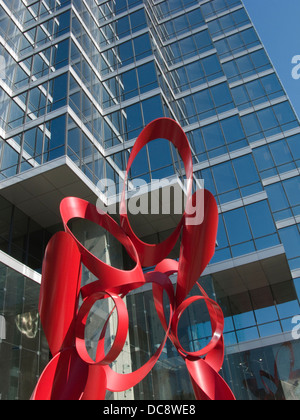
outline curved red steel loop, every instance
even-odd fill
[[[121,392],[131,388],[143,380],[156,364],[169,337],[186,364],[197,399],[234,399],[234,395],[219,373],[224,360],[224,342],[223,338],[224,316],[218,304],[209,297],[197,281],[214,255],[218,223],[218,207],[212,194],[205,190],[200,193],[204,216],[192,221],[199,204],[199,193],[192,194],[193,171],[191,150],[184,131],[176,122],[168,118],[161,118],[150,123],[139,136],[129,158],[120,208],[121,227],[107,214],[86,201],[73,197],[62,200],[60,209],[65,231],[57,234],[49,242],[44,258],[39,308],[41,319],[53,358],[43,372],[31,399],[104,399],[106,391]],[[177,149],[184,163],[187,181],[187,205],[181,220],[171,235],[163,242],[156,245],[146,244],[136,236],[130,225],[126,208],[126,195],[125,186],[130,168],[140,150],[150,142],[161,137],[171,142]],[[152,284],[154,304],[165,335],[156,351],[145,364],[135,371],[127,374],[118,374],[109,365],[116,360],[124,347],[128,332],[129,318],[124,298],[132,291],[146,284]],[[123,245],[136,266],[130,270],[120,270],[105,263],[88,251],[73,234],[67,223],[74,218],[86,219],[101,226],[110,233]],[[212,333],[211,341],[201,350],[193,352],[183,349],[178,338],[178,324],[183,313],[192,303],[202,301],[206,304],[211,321]],[[115,306],[110,313],[100,335],[95,360],[89,356],[85,342],[85,329],[89,313],[95,301],[111,298]],[[105,354],[105,335],[113,310],[117,313],[118,325],[114,342],[109,351]],[[85,266],[99,279],[81,288],[81,262]],[[179,262],[167,258],[182,234]],[[164,292],[168,295],[170,307],[168,318],[165,314],[163,298]],[[195,284],[199,285],[200,296],[187,297]],[[175,293],[170,276],[177,273],[177,284]],[[155,271],[144,274],[142,267],[155,266]],[[84,300],[79,309],[79,292]]]
[[[117,294],[106,292],[98,292],[85,299],[78,313],[76,324],[76,340],[75,338],[77,352],[81,359],[88,364],[103,365],[107,365],[115,361],[121,352],[125,344],[129,326],[129,319],[126,306],[123,300]],[[96,361],[91,358],[86,348],[85,335],[86,322],[91,309],[96,302],[108,296],[114,301],[114,302],[118,318],[118,323],[116,335],[113,345],[107,355],[105,355],[104,346],[106,328],[111,315],[110,313],[108,319],[105,324],[100,336],[98,346],[97,348]]]
[[[181,157],[184,164],[187,183],[187,207],[191,197],[193,177],[193,169],[192,156],[190,146],[186,136],[179,124],[173,120],[168,118],[160,118],[152,122],[145,128],[137,139],[130,155],[126,171],[121,203],[120,208],[120,222],[121,226],[131,239],[136,249],[143,267],[151,267],[156,265],[169,255],[178,240],[184,222],[185,214],[176,228],[170,236],[164,242],[154,245],[145,243],[136,236],[131,227],[128,217],[126,205],[126,191],[125,187],[127,182],[127,177],[134,160],[143,147],[155,139],[162,138],[171,142],[177,149]]]

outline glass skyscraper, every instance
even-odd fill
[[[0,399],[29,399],[42,369],[49,362],[49,351],[38,317],[38,303],[42,261],[47,242],[56,231],[62,230],[58,204],[65,196],[76,196],[95,203],[109,204],[110,194],[100,182],[106,178],[122,185],[130,151],[137,137],[148,122],[163,116],[177,120],[186,132],[193,152],[195,185],[200,178],[217,199],[220,217],[216,254],[201,279],[202,284],[224,310],[226,355],[222,373],[238,399],[300,399],[300,333],[296,316],[300,316],[300,123],[241,0],[0,0],[0,334]],[[116,367],[124,372],[136,369],[156,351],[163,335],[153,304],[151,290],[143,290],[126,297],[131,323],[127,344]],[[193,394],[185,364],[168,342],[159,363],[143,382],[133,389],[118,395],[106,395],[112,399],[191,399]],[[131,169],[130,180],[141,179],[148,183],[155,179],[184,180],[184,168],[176,149],[162,138],[143,148]],[[195,305],[185,313],[180,324],[181,343],[193,352],[205,345],[211,333],[208,314],[204,307]],[[74,229],[88,248],[118,267],[126,267],[129,263],[112,238],[90,225],[83,226],[74,221]],[[133,220],[137,234],[147,242],[157,242],[166,237],[176,224],[176,217],[138,215]],[[91,321],[90,347],[93,352],[94,328],[101,317],[101,308]],[[84,272],[85,282],[90,280],[90,273]]]

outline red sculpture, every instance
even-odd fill
[[[162,138],[169,140],[178,150],[184,164],[188,186],[188,197],[185,212],[179,224],[169,238],[157,245],[146,244],[137,237],[131,228],[126,210],[124,189],[120,211],[121,227],[106,213],[101,211],[91,204],[78,198],[67,198],[62,201],[60,209],[65,231],[56,234],[49,243],[44,258],[39,308],[41,320],[53,358],[45,369],[40,378],[32,396],[33,400],[73,399],[78,400],[104,399],[107,390],[114,392],[122,392],[131,388],[143,380],[157,362],[168,338],[170,339],[185,362],[191,379],[196,399],[207,400],[233,400],[234,396],[229,387],[219,374],[224,360],[224,345],[223,338],[224,318],[221,308],[205,292],[198,283],[200,296],[186,298],[214,255],[218,223],[218,211],[215,199],[208,191],[204,190],[204,218],[202,223],[193,224],[193,210],[197,201],[197,192],[192,196],[192,182],[193,170],[191,150],[185,133],[175,121],[167,118],[161,118],[150,123],[140,134],[131,153],[127,168],[126,177],[136,156],[145,145],[155,139]],[[124,347],[129,327],[128,312],[123,299],[129,292],[146,284],[151,282],[156,310],[165,332],[165,336],[160,346],[147,363],[134,372],[127,374],[116,373],[109,365],[117,358]],[[109,266],[90,253],[75,237],[68,226],[68,221],[75,217],[89,220],[100,225],[114,236],[125,248],[136,265],[131,271],[123,271]],[[189,305],[200,299],[206,303],[210,317],[212,330],[212,339],[206,347],[196,352],[188,352],[180,344],[177,331],[180,318]],[[107,355],[104,351],[105,334],[109,320],[109,315],[100,336],[95,360],[92,360],[87,351],[84,338],[85,327],[88,315],[95,302],[109,297],[113,299],[118,318],[118,325],[115,341]],[[81,262],[96,276],[98,280],[81,288]],[[167,258],[178,240],[181,232],[182,236],[179,262]],[[166,319],[163,304],[163,291],[167,292],[170,304],[169,319]],[[176,294],[169,277],[173,273],[178,273]],[[142,267],[156,267],[154,271],[144,274]],[[83,305],[79,309],[79,298],[80,292],[83,300]]]

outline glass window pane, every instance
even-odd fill
[[[239,86],[233,89],[232,90],[232,94],[236,105],[238,106],[243,104],[247,104],[250,101],[245,86]],[[250,106],[250,104],[246,106]]]
[[[128,136],[129,139],[133,138],[138,136],[141,128],[143,127],[143,123],[141,109],[140,104],[136,104],[126,108],[125,110],[127,118],[126,121]]]
[[[140,88],[140,93],[144,93],[149,90],[154,88],[157,87],[157,77],[155,65],[152,61],[149,63],[139,67],[138,70],[138,77]]]
[[[219,123],[216,123],[205,127],[203,127],[202,131],[206,146],[208,150],[218,147],[223,146],[225,143],[224,139]]]
[[[289,204],[282,186],[281,183],[277,183],[266,187],[266,189],[271,207],[273,211],[279,211],[285,209],[289,207]]]
[[[251,114],[244,117],[242,117],[242,120],[243,126],[248,137],[249,136],[250,136],[261,132],[262,130],[256,114]]]
[[[235,62],[233,61],[229,61],[231,62],[224,63],[223,66],[224,71],[228,79],[233,79],[234,77],[234,80],[238,79],[238,77],[235,77],[239,75],[239,71],[237,67]]]
[[[263,146],[258,148],[254,149],[253,154],[257,165],[259,170],[262,171],[268,169],[269,169],[275,166],[270,152],[268,146]]]
[[[264,130],[266,131],[277,126],[278,126],[278,121],[277,121],[273,111],[269,108],[267,108],[267,109],[259,111],[257,114],[260,122],[263,129]]]
[[[219,61],[216,55],[213,55],[202,60],[202,64],[204,69],[205,74],[208,80],[213,80],[216,76],[219,77],[223,74],[221,66]]]
[[[269,147],[276,165],[280,165],[285,163],[290,162],[293,160],[290,152],[285,140],[281,140],[270,144]]]
[[[240,186],[242,187],[256,182],[259,181],[259,176],[256,169],[252,156],[248,155],[234,160],[233,161],[234,168],[237,175],[238,181]]]
[[[230,162],[226,162],[226,163],[219,165],[218,165],[213,168],[213,172],[217,188],[219,194],[236,189],[238,187],[235,175]]]
[[[300,178],[299,176],[287,180],[283,182],[283,185],[291,206],[295,206],[300,204]]]
[[[197,111],[200,115],[200,118],[205,118],[212,115],[212,112],[210,112],[214,107],[210,94],[208,90],[194,94],[196,95],[193,95],[194,98]]]
[[[268,205],[266,201],[263,201],[246,207],[246,209],[249,219],[252,231],[255,238],[256,238],[272,234],[276,231],[275,225]]]
[[[215,105],[217,108],[223,106],[221,105],[230,104],[233,102],[228,86],[224,83],[211,88],[211,91]],[[223,107],[220,111],[218,112],[223,112]]]
[[[224,214],[224,218],[229,238],[229,240],[232,245],[244,242],[252,239],[252,237],[248,222],[244,208],[240,208],[226,213]]]
[[[122,84],[123,100],[126,100],[131,98],[137,95],[138,94],[137,83],[137,79],[136,72],[135,70],[131,70],[131,71],[123,73],[121,76]]]
[[[297,226],[293,226],[282,229],[279,230],[280,237],[285,248],[286,253],[288,258],[295,258],[299,256],[300,242],[300,235]]]
[[[300,135],[295,135],[297,136],[289,137],[287,140],[288,143],[294,159],[296,159],[294,160],[300,159]]]
[[[119,46],[119,54],[120,60],[122,64],[120,65],[124,65],[124,66],[132,62],[133,62],[133,53],[132,42],[130,41],[124,43]]]
[[[281,327],[279,322],[272,322],[262,325],[260,325],[259,328],[260,336],[263,337],[271,336],[273,335],[280,334],[282,331]]]
[[[165,166],[172,164],[172,160],[169,141],[161,139],[159,139],[149,143],[148,146],[150,160],[151,168],[152,170],[159,169]]]
[[[221,121],[221,124],[225,137],[227,143],[231,143],[242,139],[245,138],[245,135],[241,125],[240,120],[238,116],[235,116]]]
[[[228,241],[226,232],[224,224],[223,219],[222,217],[219,218],[218,233],[217,239],[218,245],[218,249],[224,248],[224,247],[228,246]]]
[[[296,118],[294,113],[289,103],[288,102],[284,102],[273,107],[275,114],[280,124],[285,124],[289,122],[294,121]]]
[[[254,314],[251,310],[251,312],[243,313],[236,315],[233,318],[236,329],[239,329],[248,327],[253,326],[256,324],[254,316]]]
[[[194,81],[200,80],[204,82],[204,80],[205,82],[203,69],[201,64],[200,61],[195,62],[187,66],[186,67],[187,74],[189,79],[190,83]],[[178,69],[181,70],[180,75],[183,73],[183,69]],[[186,80],[186,84],[188,81],[189,80]]]
[[[144,117],[144,124],[146,125],[156,119],[164,116],[162,105],[161,96],[157,96],[146,100],[142,102],[143,113]]]
[[[274,321],[278,319],[278,314],[277,314],[275,306],[271,306],[271,307],[264,308],[256,310],[255,313],[256,318],[258,323],[264,323]]]
[[[247,90],[251,100],[254,101],[255,99],[263,97],[265,94],[265,92],[259,80],[256,80],[252,82],[246,84],[246,88]]]

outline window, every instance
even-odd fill
[[[261,78],[260,80],[265,90],[266,94],[270,100],[271,100],[284,95],[284,92],[276,74],[271,74],[271,75]]]
[[[105,34],[102,38],[100,44],[107,45],[114,41],[114,40],[118,40],[123,38],[141,29],[146,26],[146,20],[144,8],[135,12],[123,17],[118,19],[115,23],[111,23],[101,28],[101,32]]]
[[[236,106],[241,110],[242,110],[251,106],[250,99],[245,86],[244,85],[231,89],[232,93]]]
[[[220,40],[215,42],[215,45],[221,58],[224,58],[243,51],[247,48],[249,49],[255,46],[260,44],[259,40],[254,29],[251,28],[236,34],[230,36],[225,39]]]
[[[190,143],[199,160],[199,161],[203,161],[207,160],[207,155],[206,150],[207,150],[204,144],[203,137],[200,129],[198,129],[191,132],[187,133]]]
[[[293,156],[294,160],[299,160],[300,158],[300,135],[294,135],[296,136],[289,137],[287,140],[289,146]]]
[[[155,66],[154,62],[151,62],[141,66],[137,68],[138,74],[138,80],[140,88],[140,92],[141,94],[153,89],[157,87],[158,86],[157,81],[157,75]]]
[[[263,129],[265,131],[271,130],[273,128],[278,127],[278,122],[276,118],[272,109],[273,108],[269,108],[262,110],[257,113],[258,117],[258,118]],[[275,134],[274,130],[273,132],[269,134]]]
[[[211,39],[209,34],[207,30],[189,36],[168,46],[167,49],[167,53],[169,57],[170,64],[175,64],[181,61],[194,56],[198,54],[201,54],[212,49],[213,47]]]
[[[247,108],[252,105],[254,106],[276,98],[279,97],[284,96],[284,92],[278,80],[277,76],[274,74],[253,81],[237,87],[232,89],[232,93],[234,97],[236,105],[241,109]]]
[[[218,233],[217,237],[218,249],[221,249],[228,246],[228,240],[224,224],[223,217],[219,217]]]
[[[260,171],[262,171],[271,168],[275,166],[270,152],[268,146],[264,146],[254,149],[253,154],[257,165]]]
[[[116,22],[116,26],[117,34],[120,39],[130,34],[130,29],[129,18],[130,17],[126,16],[122,18],[117,20]],[[103,30],[105,30],[104,28]]]
[[[224,16],[218,19],[212,21],[208,23],[209,29],[212,35],[213,36],[217,36],[223,33],[229,32],[229,31],[234,29],[245,25],[250,22],[248,17],[247,14],[244,9],[240,9],[240,10]]]
[[[289,204],[285,193],[283,187],[280,182],[266,187],[268,198],[272,209],[274,213],[275,212],[285,209],[289,207]]]
[[[150,171],[148,163],[148,159],[147,148],[143,147],[135,159],[131,167],[130,174],[132,179],[137,178],[141,175],[147,173],[151,172]]]
[[[172,159],[170,147],[170,142],[166,140],[160,139],[158,139],[153,141],[148,144],[149,155],[151,167],[152,170],[156,170],[166,166],[168,166],[172,164]]]
[[[220,194],[233,190],[238,188],[238,186],[231,162],[227,162],[220,165],[217,165],[213,167],[213,172],[218,192]]]
[[[169,16],[169,15],[184,9],[185,8],[189,7],[195,4],[198,4],[197,0],[173,0],[171,1],[164,1],[157,5],[157,10],[160,16],[160,17],[164,17]]]
[[[246,209],[247,213],[250,223],[254,238],[258,238],[264,236],[270,235],[276,232],[276,230],[270,210],[267,201],[263,201],[247,206]]]
[[[131,30],[133,34],[134,33],[142,29],[143,28],[147,27],[147,23],[144,9],[141,9],[137,11],[131,14],[130,15]]]
[[[133,55],[134,57],[133,50],[132,41],[128,41],[118,46],[119,53],[118,54],[120,58],[120,60],[123,66],[127,65],[133,62]]]
[[[247,218],[245,211],[246,210],[242,208],[238,208],[240,209],[233,210],[224,214],[224,219],[228,234],[229,238],[230,244],[233,245],[241,243],[248,241],[252,239],[252,237]]]
[[[146,125],[156,119],[164,116],[162,105],[161,97],[160,96],[156,96],[149,99],[143,101],[142,104],[144,119],[144,125]]]
[[[237,80],[239,80],[239,70],[235,62],[236,61],[230,61],[223,64],[223,69],[226,76],[229,81],[229,82],[233,82]]]
[[[136,60],[139,60],[148,56],[152,53],[152,48],[150,40],[149,34],[145,34],[133,39]]]
[[[131,106],[126,108],[125,110],[127,117],[126,122],[128,135],[128,139],[130,139],[138,136],[140,130],[143,125],[140,104],[135,104]]]
[[[138,95],[137,81],[136,70],[134,69],[122,74],[121,76],[122,84],[121,84],[123,92],[122,97],[123,100],[127,100]]]
[[[237,175],[238,182],[240,187],[242,187],[258,182],[260,179],[255,166],[253,159],[251,155],[247,155],[242,157],[241,157],[232,161],[235,171]]]
[[[277,166],[284,164],[293,160],[292,156],[286,142],[286,140],[281,140],[270,144],[269,147],[271,151],[274,161]]]
[[[202,60],[202,63],[207,80],[210,81],[215,79],[224,75],[223,71],[219,61],[217,55],[212,55]]]
[[[199,118],[202,119],[208,118],[213,115],[214,115],[214,105],[211,98],[210,94],[208,90],[204,90],[193,95],[194,100],[195,102],[196,110],[199,115]]]
[[[205,127],[203,127],[202,131],[203,135],[206,145],[207,150],[209,150],[225,145],[224,137],[223,136],[219,123],[215,123]]]
[[[251,59],[251,55],[246,55],[244,56],[239,58],[235,61],[236,63],[240,74],[245,76],[246,73],[248,77],[250,74],[254,70],[254,66],[253,63]]]
[[[262,129],[256,114],[250,114],[243,117],[242,118],[242,123],[247,136],[250,141],[252,140],[255,141],[255,140],[260,138],[259,134],[257,137],[257,133],[261,133]]]
[[[222,130],[223,130],[226,141],[229,144],[245,138],[245,136],[240,120],[238,116],[235,116],[221,121]]]
[[[277,105],[273,107],[274,111],[275,114],[283,130],[288,130],[299,126],[299,124],[296,120],[295,114],[290,105],[289,102],[284,102],[282,103]]]
[[[220,63],[216,55],[212,55],[201,60],[198,60],[181,68],[174,70],[171,74],[171,80],[175,90],[183,91],[189,88],[201,85],[203,83],[211,81],[223,76],[224,74],[221,67]]]
[[[284,189],[289,200],[291,206],[295,206],[300,205],[300,178],[299,176],[284,181],[283,183]]]
[[[207,190],[209,190],[215,197],[217,194],[216,189],[214,181],[211,170],[210,168],[203,170],[200,172],[199,172],[196,174],[198,179],[204,179],[204,185]]]
[[[213,0],[208,3],[202,4],[201,9],[203,14],[206,18],[212,15],[212,14],[219,13],[225,10],[227,10],[227,8],[236,6],[241,4],[240,0]]]
[[[163,31],[165,36],[165,40],[170,39],[177,35],[177,36],[193,29],[194,25],[198,27],[205,23],[201,13],[200,9],[195,9],[193,11],[180,16],[161,25]]]
[[[2,148],[2,159],[1,170],[1,174],[7,177],[14,175],[17,173],[17,167],[19,159],[19,154],[7,143],[5,143]]]
[[[66,105],[67,101],[68,76],[68,73],[63,75],[56,78],[52,81],[50,83],[50,94],[53,98],[53,103],[50,110],[54,110],[60,108],[65,105]]]
[[[300,241],[300,237],[299,230],[297,226],[292,226],[279,230],[280,237],[285,248],[286,254],[288,259],[299,257]]]
[[[259,80],[255,80],[251,82],[246,84],[245,86],[248,94],[250,98],[254,105],[258,104],[257,99],[262,98],[265,94],[265,92],[262,85]],[[264,100],[266,99],[265,97]]]
[[[188,83],[188,81],[190,82],[191,86],[196,86],[202,82],[205,82],[203,67],[200,60],[195,62],[187,66],[186,67],[187,79],[182,81]],[[179,69],[182,70],[184,69]]]
[[[226,83],[225,83],[218,85],[211,88],[211,91],[215,106],[217,109],[219,114],[233,108],[233,101],[228,87]]]

